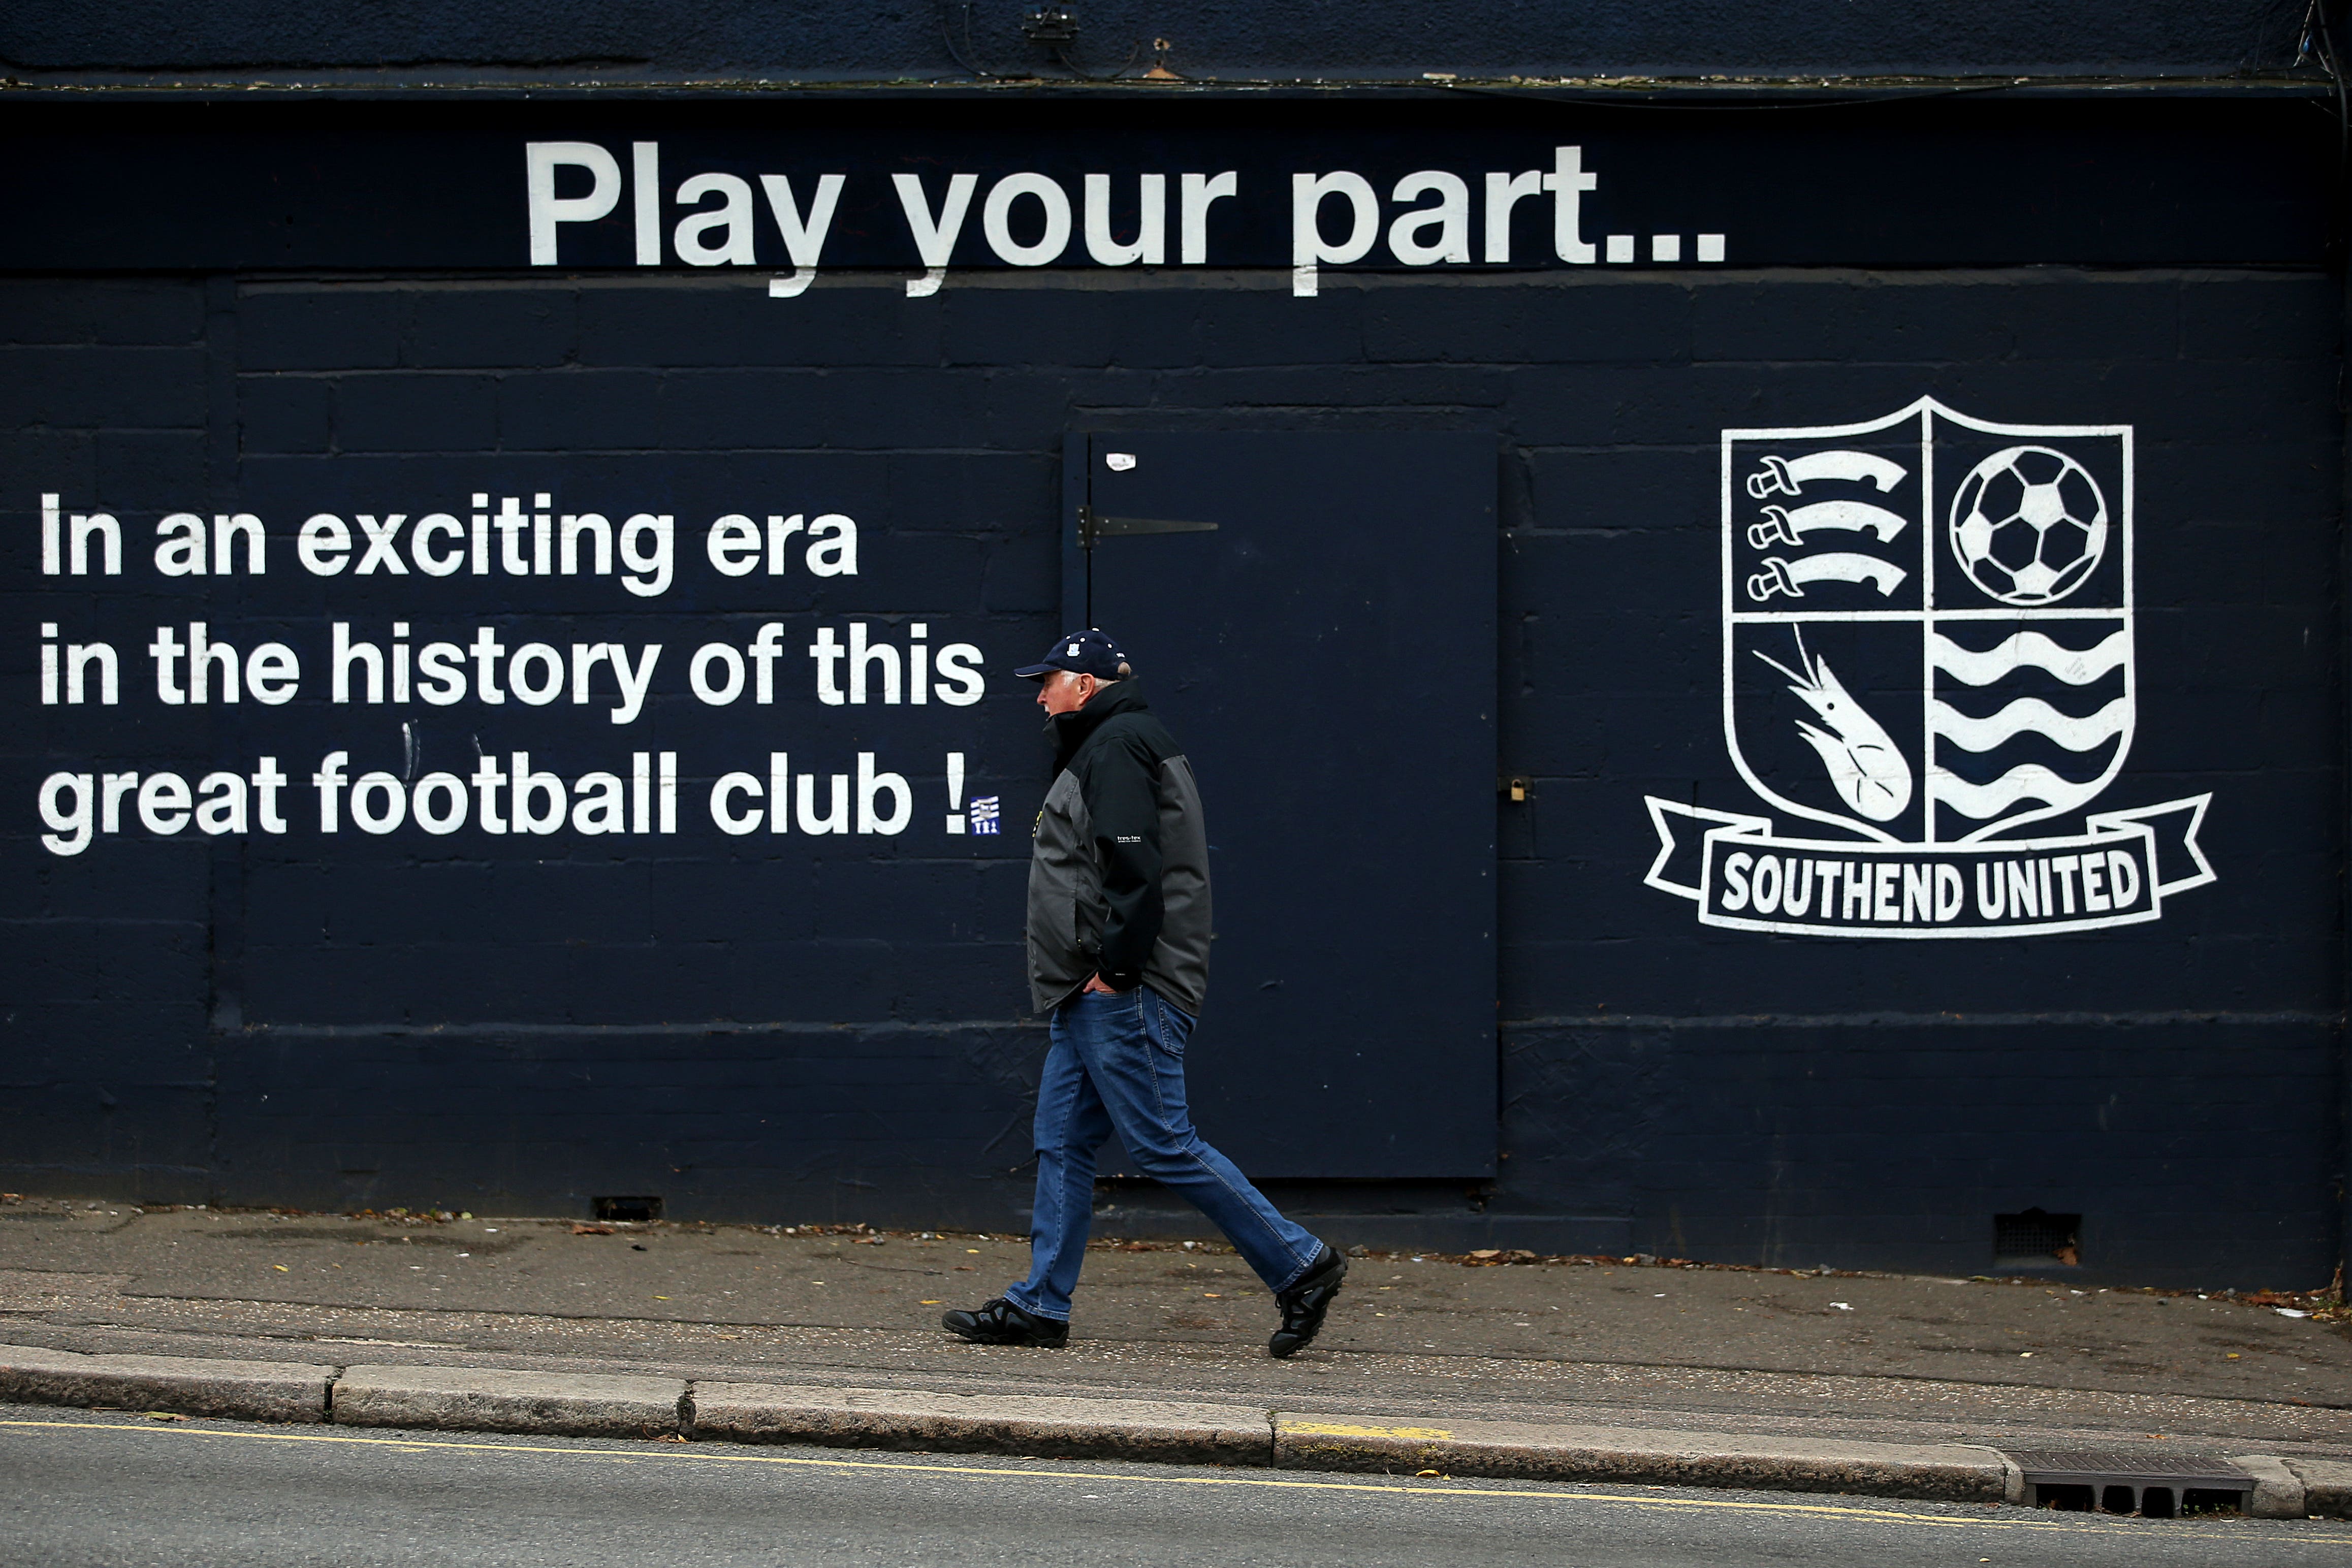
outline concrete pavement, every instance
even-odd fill
[[[2307,1469],[2352,1459],[2352,1346],[2334,1326],[2232,1300],[1980,1281],[1778,1273],[1591,1261],[1511,1266],[1411,1255],[1359,1259],[1325,1338],[1294,1363],[1264,1357],[1272,1312],[1262,1288],[1221,1248],[1105,1246],[1089,1258],[1071,1350],[1046,1354],[961,1345],[935,1328],[941,1303],[977,1302],[1018,1273],[1026,1246],[1004,1238],[864,1235],[680,1224],[578,1231],[571,1221],[282,1216],[23,1202],[0,1204],[0,1342],[37,1349],[312,1364],[345,1380],[362,1367],[667,1378],[677,1387],[763,1386],[803,1390],[799,1423],[766,1434],[807,1437],[810,1409],[865,1399],[864,1441],[877,1441],[874,1402],[1005,1397],[1229,1407],[1311,1425],[1462,1435],[1439,1440],[1348,1437],[1312,1463],[1396,1465],[1406,1448],[1445,1453],[1457,1473],[1515,1473],[1469,1437],[1480,1426],[1544,1428],[1540,1448],[1586,1452],[1580,1475],[1663,1474],[1673,1454],[1712,1443],[1722,1484],[1759,1484],[1735,1451],[1798,1440],[1861,1446],[1868,1466],[1898,1462],[1878,1449],[1973,1448],[1936,1496],[2004,1448],[2097,1445],[2274,1455]],[[1775,1482],[1877,1489],[1862,1471]],[[1796,1455],[1769,1461],[1797,1477]]]

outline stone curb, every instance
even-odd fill
[[[687,1380],[667,1377],[380,1365],[327,1366],[79,1353],[0,1344],[0,1401],[166,1411],[268,1421],[584,1437],[801,1443],[874,1448],[1403,1474],[1433,1469],[1449,1477],[1815,1492],[1985,1503],[2022,1501],[2022,1473],[2006,1455],[1989,1448],[1478,1421],[1406,1426],[1362,1416],[1134,1399],[981,1395]],[[2352,1517],[2352,1463],[2242,1454],[2231,1458],[2259,1479],[2251,1511],[2259,1517]]]
[[[1283,1468],[1413,1473],[1426,1469],[1459,1477],[1811,1491],[1968,1502],[2022,1501],[2022,1474],[1995,1449],[1960,1445],[1909,1445],[1477,1421],[1425,1426],[1373,1425],[1355,1417],[1276,1413],[1275,1463]]]
[[[331,1419],[340,1425],[639,1438],[679,1435],[685,1425],[687,1382],[662,1377],[356,1364],[344,1370],[332,1385]]]
[[[2283,1460],[2274,1457],[2256,1455],[2233,1455],[2227,1458],[2257,1479],[2254,1493],[2249,1500],[2247,1512],[2254,1518],[2306,1518],[2307,1489],[2305,1481]]]
[[[0,1398],[32,1404],[116,1406],[288,1423],[319,1423],[328,1419],[329,1389],[335,1369],[318,1365],[121,1354],[96,1354],[0,1344]]]
[[[2333,1518],[2352,1518],[2352,1463],[2295,1458],[2284,1462],[2304,1489],[2304,1506],[2306,1515]]]
[[[692,1436],[739,1441],[787,1441],[876,1448],[1015,1453],[1042,1457],[1122,1459],[1198,1464],[1265,1465],[1271,1451],[1269,1419],[1263,1408],[1097,1398],[996,1396],[808,1387],[745,1383],[698,1383],[694,1388]]]

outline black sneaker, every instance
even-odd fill
[[[1294,1284],[1276,1294],[1283,1322],[1269,1341],[1269,1354],[1276,1358],[1286,1358],[1311,1343],[1319,1331],[1333,1300],[1338,1294],[1348,1268],[1347,1258],[1326,1242],[1314,1263]]]
[[[1030,1346],[1036,1348],[1062,1348],[1067,1343],[1068,1323],[1029,1312],[1003,1298],[992,1299],[975,1311],[954,1310],[943,1314],[942,1324],[950,1332],[973,1343]]]

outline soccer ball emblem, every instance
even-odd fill
[[[2045,447],[2021,444],[1996,452],[1976,465],[1958,486],[1951,511],[1952,549],[1969,578],[1984,591],[2007,605],[2043,606],[2065,598],[2090,577],[2103,557],[2109,529],[2104,496],[2088,472],[2074,458]]]

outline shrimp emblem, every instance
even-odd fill
[[[1914,790],[1914,777],[1909,764],[1885,728],[1853,697],[1822,658],[1807,654],[1800,630],[1795,633],[1801,674],[1759,652],[1755,655],[1790,679],[1789,691],[1803,701],[1822,722],[1820,726],[1800,720],[1797,728],[1821,758],[1832,786],[1850,808],[1874,823],[1891,821],[1907,809]]]

